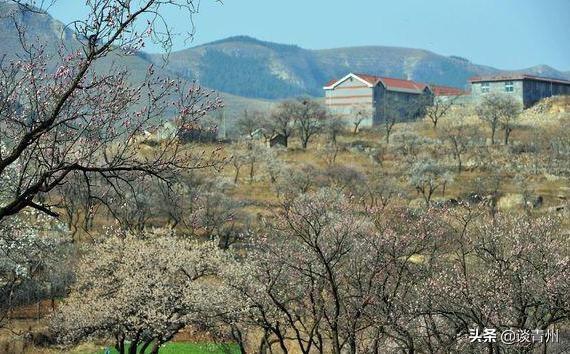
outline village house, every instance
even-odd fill
[[[372,126],[381,123],[388,115],[397,116],[398,120],[410,120],[416,118],[422,114],[427,106],[432,105],[435,96],[445,96],[450,97],[464,94],[463,90],[442,86],[435,86],[413,81],[365,74],[358,74],[350,73],[340,79],[334,79],[325,84],[325,103],[329,111],[350,120],[361,120],[360,127]]]
[[[516,100],[520,102],[524,108],[528,108],[541,99],[544,98],[557,95],[566,95],[570,94],[570,81],[540,77],[523,74],[516,74],[512,75],[506,75],[479,77],[470,78],[471,88],[471,100],[475,103],[480,102],[481,98],[487,94],[494,93],[508,94],[513,96]]]

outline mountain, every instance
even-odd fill
[[[168,65],[168,70],[184,77],[197,79],[206,86],[241,96],[271,99],[284,98],[301,95],[322,96],[324,83],[333,78],[339,78],[350,72],[359,72],[377,75],[394,77],[465,88],[468,77],[506,72],[492,67],[474,64],[467,59],[456,56],[445,56],[421,49],[379,46],[354,47],[319,50],[307,50],[294,45],[287,45],[268,42],[245,36],[236,36],[172,53]],[[553,77],[570,79],[570,73],[560,72],[544,64],[530,68],[511,71]],[[148,60],[158,63],[161,59],[161,55],[147,55]]]
[[[13,60],[24,54],[19,34],[15,27],[14,22],[19,23],[24,31],[24,36],[28,45],[41,43],[45,49],[47,55],[51,56],[53,65],[55,62],[55,58],[62,42],[67,49],[79,47],[80,43],[76,36],[60,22],[46,14],[23,11],[16,5],[0,1],[0,61]],[[98,62],[94,67],[94,71],[103,71],[112,65],[119,68],[128,68],[130,73],[129,78],[132,84],[138,83],[145,77],[149,65],[153,64],[144,53],[131,56],[111,55]],[[256,110],[263,110],[271,107],[273,103],[265,100],[242,97],[223,92],[218,92],[224,101],[224,111],[230,120],[241,114],[245,109]],[[155,68],[156,75],[163,77],[178,76],[164,67],[161,61]],[[181,75],[180,79],[187,85],[191,84],[192,78]]]
[[[558,78],[563,79],[570,80],[570,71],[564,72],[555,69],[547,65],[538,65],[525,69],[515,71],[519,72],[528,73],[534,75],[553,78]]]
[[[319,97],[323,95],[322,85],[333,78],[339,78],[350,72],[358,72],[416,80],[423,82],[466,88],[468,77],[505,72],[492,67],[474,64],[467,59],[456,56],[445,56],[421,49],[379,46],[354,47],[318,50],[310,50],[294,45],[272,43],[245,36],[236,36],[171,53],[166,64],[162,55],[142,53],[134,56],[114,56],[99,64],[100,71],[112,63],[129,68],[133,82],[144,76],[149,65],[155,63],[159,76],[176,76],[188,82],[196,79],[202,85],[220,92],[225,100],[228,112],[239,113],[245,108],[256,109],[266,108],[271,105],[267,100],[280,99],[303,95]],[[68,48],[78,45],[78,41],[73,33],[65,28],[63,24],[49,16],[36,13],[23,13],[14,5],[0,1],[0,60],[4,54],[11,59],[21,53],[20,43],[12,20],[5,15],[13,12],[18,22],[25,25],[27,37],[44,43],[47,49],[55,53],[61,38]],[[570,72],[562,72],[545,65],[539,65],[530,68],[512,71],[545,76],[570,79]]]
[[[21,11],[17,4],[4,2],[0,0],[0,58],[5,55],[9,59],[14,59],[18,54],[22,54],[22,45],[19,34],[15,27],[15,23],[18,23],[26,41],[27,45],[42,43],[46,48],[50,48],[55,51],[59,46],[61,40],[68,45],[74,45],[75,37],[71,31],[65,30],[65,26],[48,15],[33,12]]]

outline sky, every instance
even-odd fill
[[[382,45],[426,49],[442,55],[457,55],[468,59],[477,64],[488,65],[507,70],[520,69],[544,63],[562,71],[570,71],[570,0],[354,0],[350,1],[330,0],[223,0],[223,3],[212,0],[201,0],[199,13],[191,21],[179,11],[169,11],[164,14],[174,31],[181,34],[175,39],[173,51],[237,35],[247,35],[263,40],[287,44],[295,44],[308,49],[317,49],[369,45]],[[84,15],[83,0],[58,0],[50,10],[51,15],[65,23]],[[195,27],[194,39],[190,43],[184,34],[192,30],[192,21]],[[161,50],[151,44],[146,47],[151,53]]]

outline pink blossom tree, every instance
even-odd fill
[[[429,344],[442,347],[445,351],[455,351],[468,344],[467,337],[470,329],[494,328],[499,332],[506,330],[526,331],[545,330],[570,318],[570,283],[567,276],[570,266],[568,241],[558,220],[550,216],[534,218],[524,214],[497,214],[494,219],[482,210],[468,208],[451,215],[449,220],[453,230],[447,257],[434,258],[429,278],[425,288],[426,312],[430,313]],[[513,348],[498,341],[484,344],[478,343],[470,344],[493,354]],[[546,345],[535,342],[520,345],[515,349],[519,352],[530,352],[538,345],[543,345],[546,353]]]
[[[179,171],[213,165],[220,160],[215,156],[194,156],[181,145],[175,134],[156,149],[141,151],[139,138],[143,132],[152,130],[159,126],[168,114],[173,114],[182,126],[191,124],[223,104],[211,92],[194,84],[186,85],[180,81],[157,77],[154,67],[149,67],[145,77],[135,85],[130,82],[128,69],[109,64],[113,54],[129,55],[141,48],[147,40],[157,41],[168,47],[171,41],[166,19],[162,15],[169,6],[183,11],[190,16],[197,11],[197,3],[191,0],[147,0],[143,1],[92,0],[85,2],[89,10],[87,17],[69,24],[79,39],[74,48],[61,47],[56,55],[36,43],[29,43],[21,26],[15,25],[21,35],[22,50],[25,54],[18,60],[0,63],[0,141],[5,145],[0,153],[0,176],[4,176],[12,165],[19,165],[13,191],[0,205],[0,221],[29,207],[57,217],[59,212],[45,198],[58,186],[65,183],[74,174],[80,174],[86,183],[97,174],[109,188],[116,188],[119,181],[132,183],[142,175],[167,180]],[[31,1],[17,0],[21,11],[41,11]]]

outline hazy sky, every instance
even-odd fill
[[[546,64],[561,70],[570,70],[570,0],[356,0],[350,1],[328,0],[225,0],[221,3],[210,0],[201,0],[200,13],[193,17],[197,32],[192,43],[185,43],[182,37],[176,40],[174,50],[237,35],[249,35],[263,40],[298,45],[305,48],[314,49],[366,45],[384,45],[427,49],[440,54],[466,57],[475,63],[489,65],[504,69],[518,69],[539,64]],[[83,0],[59,0],[58,4],[50,10],[51,14],[63,22],[67,22],[81,15]],[[170,23],[178,33],[188,32],[191,27],[190,21],[175,11],[166,14]],[[151,52],[158,48],[149,47]]]

